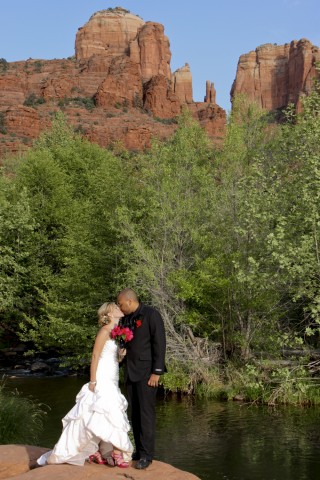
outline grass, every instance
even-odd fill
[[[10,392],[6,391],[4,381],[0,386],[0,444],[37,444],[39,436],[43,429],[44,424],[44,420],[48,407],[35,401],[34,399],[22,397],[18,391]]]

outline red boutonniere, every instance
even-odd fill
[[[137,319],[135,322],[136,326],[136,328],[139,328],[142,324],[142,320],[141,319]]]

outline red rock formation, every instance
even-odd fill
[[[96,105],[102,107],[109,107],[118,104],[126,107],[135,105],[135,98],[142,98],[142,85],[139,65],[131,61],[130,58],[121,56],[114,59],[110,67],[108,74],[99,86],[96,94],[95,95]]]
[[[5,123],[7,131],[21,137],[27,137],[38,136],[40,132],[40,117],[38,111],[33,108],[19,105],[8,108],[5,113]]]
[[[133,15],[125,9],[119,7],[117,8],[100,11],[93,14],[87,23],[79,29],[76,36],[75,47],[76,56],[77,60],[81,60],[88,59],[94,55],[110,56],[127,55],[130,42],[136,37],[138,29],[146,23],[140,17]]]
[[[185,66],[178,69],[173,73],[173,88],[174,92],[178,97],[182,103],[192,103],[193,101],[192,80],[192,76],[188,62]]]
[[[0,76],[0,106],[1,110],[4,108],[8,108],[9,106],[22,104],[24,102],[25,98],[26,85],[25,78],[17,78],[17,76],[12,74],[8,74]]]
[[[210,104],[203,102],[199,102],[189,105],[188,107],[193,114],[194,118],[198,120],[202,128],[204,128],[210,138],[212,138],[218,144],[223,138],[225,133],[226,127],[226,116],[225,112],[222,108],[215,104]]]
[[[173,93],[169,82],[164,76],[159,75],[154,77],[144,85],[144,108],[155,116],[163,119],[177,117],[181,112],[181,105],[180,100],[177,95]]]
[[[95,13],[85,25],[77,31],[75,45],[75,57],[59,60],[29,60],[22,62],[0,64],[0,114],[2,123],[0,133],[0,155],[19,150],[19,139],[24,149],[39,135],[40,131],[50,126],[53,113],[61,109],[72,126],[89,139],[103,147],[119,142],[128,149],[138,150],[150,147],[152,137],[164,139],[172,135],[177,126],[174,120],[180,113],[183,105],[187,106],[214,139],[220,138],[221,126],[225,124],[225,114],[222,109],[207,114],[203,104],[194,103],[192,99],[192,76],[187,64],[172,75],[170,68],[171,54],[169,40],[165,35],[163,26],[154,22],[147,22],[121,8],[113,8]],[[214,101],[210,89],[210,103]]]
[[[293,103],[299,107],[299,100],[301,95],[309,93],[312,87],[313,80],[317,75],[314,63],[320,60],[320,53],[319,48],[313,45],[307,39],[303,39],[299,41],[293,41],[289,44],[281,45],[266,44],[259,47],[255,50],[241,56],[238,63],[236,78],[233,84],[231,92],[232,97],[238,93],[243,93],[247,95],[249,99],[256,101],[261,107],[270,110],[274,110],[285,107],[290,103]]]
[[[177,125],[168,125],[160,121],[156,121],[151,117],[145,113],[137,111],[132,115],[129,109],[128,113],[123,112],[123,108],[113,110],[117,113],[107,113],[108,117],[106,120],[106,114],[102,113],[100,120],[92,124],[86,119],[90,119],[90,114],[78,124],[80,129],[89,140],[103,146],[110,146],[119,148],[120,146],[129,150],[136,151],[150,147],[152,138],[154,137],[160,140],[164,140],[172,135]],[[71,122],[75,125],[78,117],[73,117]]]
[[[214,83],[212,83],[209,81],[207,81],[206,84],[206,93],[204,101],[205,103],[209,103],[216,104],[216,91],[214,87]]]
[[[144,82],[150,80],[153,76],[162,75],[171,80],[171,73],[170,66],[171,54],[169,40],[164,34],[164,27],[160,24],[152,22],[147,22],[141,29],[138,34],[138,42],[140,50],[140,60],[142,80]]]
[[[116,467],[109,467],[104,465],[92,464],[87,463],[82,467],[67,464],[53,465],[49,465],[42,467],[37,466],[36,459],[49,449],[25,445],[0,445],[0,480],[6,480],[11,478],[15,480],[55,480],[58,478],[60,480],[113,480],[116,478],[129,478],[133,480],[150,480],[159,479],[182,480],[201,480],[193,474],[175,468],[168,464],[154,460],[151,465],[145,470],[138,470],[131,466],[125,470],[125,473]]]

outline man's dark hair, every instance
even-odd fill
[[[128,287],[119,292],[117,297],[124,296],[125,298],[133,300],[139,302],[138,297],[135,291],[132,289]]]

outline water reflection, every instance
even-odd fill
[[[157,440],[156,447],[157,459],[171,464],[183,470],[193,473],[203,480],[317,480],[320,476],[320,409],[305,409],[284,407],[273,409],[266,407],[204,401],[187,398],[167,398],[159,398],[157,409]],[[77,378],[39,378],[37,379],[27,378],[7,379],[7,388],[16,388],[25,395],[30,395],[51,407],[46,423],[46,427],[39,443],[43,446],[52,447],[61,432],[61,418],[74,404],[75,397],[85,380]]]
[[[320,437],[319,433],[320,421],[319,409],[304,409],[282,408],[272,409],[265,407],[225,403],[169,400],[167,413],[163,404],[159,406],[158,416],[159,448],[165,460],[179,467],[197,474],[201,479],[250,480],[264,479],[269,480],[308,480],[320,478]],[[171,425],[171,436],[169,433]]]

